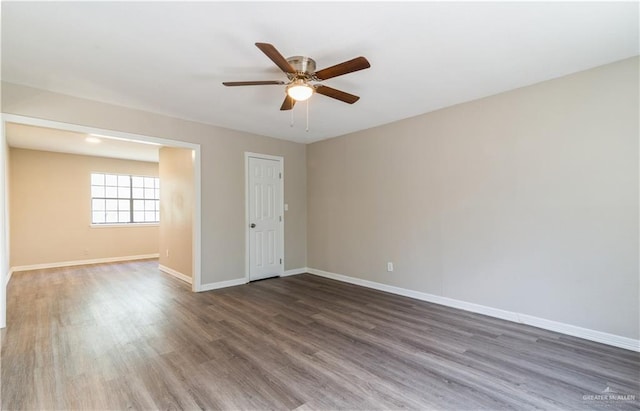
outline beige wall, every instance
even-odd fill
[[[158,176],[158,163],[151,163],[11,148],[9,153],[10,159],[10,228],[10,263],[12,267],[103,258],[153,254],[158,252],[158,226],[116,227],[91,228],[91,203],[90,172],[101,172]]]
[[[202,272],[202,282],[206,283],[245,278],[245,205],[244,152],[247,151],[284,157],[284,195],[290,211],[285,212],[285,270],[306,267],[306,145],[222,128],[69,96],[8,83],[2,83],[2,112],[110,130],[114,130],[201,144]]]
[[[192,267],[192,240],[193,236],[192,223],[194,204],[194,172],[193,151],[188,149],[165,147],[161,147],[159,155],[159,173],[161,186],[160,197],[160,206],[161,214],[159,234],[160,265],[176,271],[188,277],[192,277],[193,272]]]
[[[308,267],[525,314],[637,339],[639,333],[638,198],[638,59],[635,58],[353,134],[308,145]],[[386,272],[386,261],[395,262],[395,272]]]

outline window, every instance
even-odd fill
[[[98,173],[91,173],[92,220],[92,224],[124,224],[147,223],[159,223],[159,178],[152,177]]]

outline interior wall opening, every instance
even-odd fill
[[[6,311],[6,288],[13,273],[32,269],[143,258],[157,258],[160,270],[191,284],[192,292],[201,290],[200,242],[200,146],[192,143],[5,114],[2,126],[5,167],[3,180],[5,186],[2,204],[6,212],[5,232],[7,245],[1,252],[8,268],[2,280],[2,310]],[[41,257],[35,258],[24,256],[24,250],[34,246],[42,248]],[[57,206],[49,208],[45,198],[52,198]],[[51,221],[56,229],[47,229],[47,221]],[[76,226],[61,229],[72,220]],[[18,206],[16,200],[29,199]]]

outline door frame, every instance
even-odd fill
[[[201,242],[201,203],[202,199],[201,190],[201,149],[200,144],[177,140],[105,129],[90,126],[86,126],[6,113],[1,113],[1,125],[3,133],[7,122],[65,130],[89,134],[100,134],[128,140],[136,140],[193,150],[194,172],[194,204],[192,226],[192,265],[193,269],[192,286],[192,292],[202,292],[201,263]],[[6,301],[0,301],[0,315],[5,306]],[[6,287],[6,284],[0,284],[1,287]],[[0,319],[0,325],[4,324]]]
[[[281,257],[283,261],[281,265],[279,276],[282,276],[284,272],[285,255],[284,240],[284,224],[285,220],[284,215],[284,157],[250,152],[245,152],[245,213],[245,223],[244,227],[245,237],[245,278],[247,283],[251,281],[250,278],[250,233],[249,229],[250,213],[249,207],[250,187],[249,176],[250,178],[249,167],[249,158],[255,158],[278,161],[280,164],[280,168],[282,175],[280,179],[280,215],[282,215],[282,220],[278,227],[279,240],[279,244],[281,252]]]

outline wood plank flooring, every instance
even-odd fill
[[[184,409],[261,410],[265,409],[336,410],[416,409],[460,410],[495,409],[639,409],[640,354],[538,329],[321,278],[306,274],[195,294],[186,284],[158,271],[156,260],[17,272],[8,287],[8,326],[2,333],[1,405],[6,410],[29,409]]]

